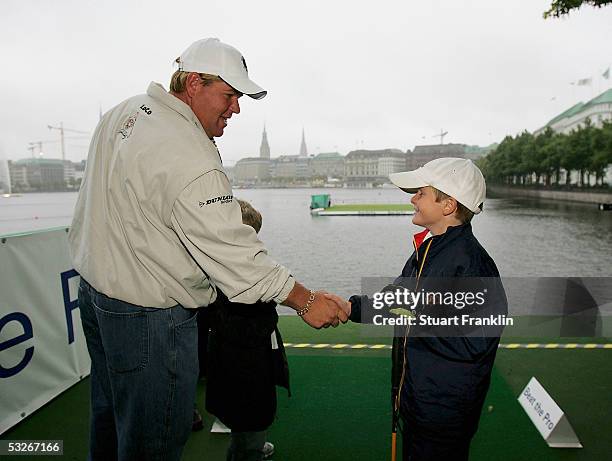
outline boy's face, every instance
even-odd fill
[[[445,201],[443,200],[436,202],[436,196],[434,191],[430,186],[426,186],[419,189],[411,199],[415,212],[412,219],[413,224],[427,228],[435,235],[435,230],[441,223],[445,215],[444,213]]]

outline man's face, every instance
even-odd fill
[[[436,196],[434,191],[430,186],[426,186],[419,189],[410,200],[413,205],[415,210],[412,220],[414,224],[427,228],[433,233],[432,226],[435,230],[444,217],[444,199],[436,203]]]
[[[191,101],[191,108],[202,125],[209,138],[218,137],[222,136],[228,120],[234,114],[240,113],[240,109],[238,100],[242,95],[226,83],[222,81],[215,81],[207,85],[200,84],[195,87]]]

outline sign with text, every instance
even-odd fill
[[[77,300],[79,277],[72,267],[68,254],[67,233],[64,229],[5,237],[0,239],[0,335],[0,435],[4,432],[90,373],[90,361],[82,328]]]
[[[528,384],[523,390],[518,398],[519,402],[542,436],[550,447],[559,448],[583,448],[563,411],[561,409],[535,377],[532,377]]]

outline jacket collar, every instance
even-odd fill
[[[155,82],[151,82],[147,90],[147,95],[148,95],[167,107],[176,112],[186,119],[188,122],[193,123],[205,133],[203,127],[190,107],[182,101],[173,95],[167,92],[161,84]]]
[[[429,230],[428,229],[424,229],[424,230],[420,232],[413,235],[413,245],[416,251],[417,250],[418,250],[423,242],[428,238],[432,237]]]
[[[429,255],[432,256],[443,248],[451,244],[458,238],[465,236],[472,235],[472,230],[471,223],[467,223],[456,226],[449,227],[444,234],[433,236],[430,233],[428,238],[427,236],[428,230],[423,231],[417,234],[415,234],[413,243],[417,242],[417,236],[422,235],[421,239],[421,244],[415,247],[418,259],[418,254],[423,252],[419,250],[422,248],[422,242],[431,239],[431,247],[429,251]]]

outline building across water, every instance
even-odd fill
[[[580,102],[569,108],[549,121],[548,123],[533,133],[536,136],[543,133],[547,128],[551,128],[554,132],[568,134],[573,130],[585,125],[588,118],[593,127],[602,128],[604,121],[612,121],[612,88],[611,88],[585,103]]]
[[[436,158],[453,156],[475,160],[483,156],[495,147],[495,144],[484,148],[462,144],[445,144],[416,146],[413,152],[409,149],[405,152],[396,148],[369,150],[363,149],[351,151],[345,157],[337,152],[327,152],[309,156],[304,131],[303,131],[298,155],[282,155],[272,158],[266,127],[263,128],[259,157],[249,157],[239,160],[231,170],[234,184],[238,186],[257,186],[266,187],[300,185],[322,186],[331,183],[348,187],[367,188],[376,187],[389,182],[389,174],[417,168]]]
[[[27,192],[32,191],[43,192],[73,190],[77,189],[83,176],[83,172],[85,167],[85,161],[77,163],[68,160],[41,158],[28,158],[15,161],[8,161],[8,166],[11,184],[11,188],[13,192]]]

